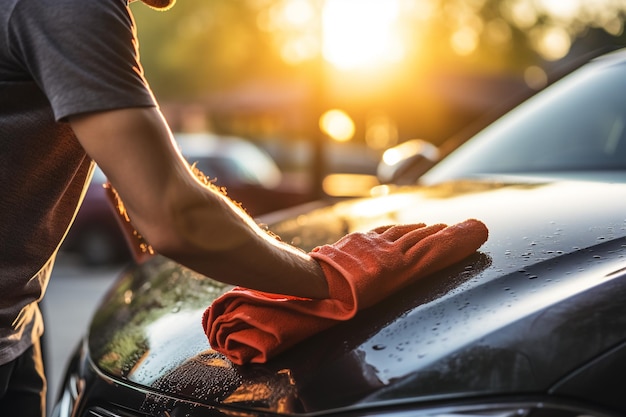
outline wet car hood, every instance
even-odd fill
[[[210,348],[201,326],[201,316],[209,303],[229,288],[159,257],[125,272],[107,294],[91,325],[88,344],[92,361],[100,371],[127,384],[174,397],[209,404],[284,413],[312,413],[393,401],[425,401],[435,398],[523,392],[545,392],[583,365],[626,339],[626,251],[626,185],[583,182],[535,182],[461,181],[429,187],[402,188],[376,198],[348,201],[270,223],[270,230],[305,250],[321,244],[334,242],[346,233],[392,223],[454,223],[471,217],[483,220],[490,230],[490,238],[477,254],[410,287],[345,322],[311,338],[264,365],[236,366]]]

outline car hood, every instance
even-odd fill
[[[459,181],[428,187],[400,188],[372,198],[346,201],[279,220],[269,220],[271,231],[305,250],[335,241],[348,232],[368,230],[379,225],[395,223],[454,223],[469,218],[481,219],[490,229],[490,237],[478,253],[454,266],[436,274],[308,340],[263,365],[236,366],[209,346],[201,325],[202,314],[210,302],[230,288],[197,274],[159,256],[122,274],[97,311],[90,328],[88,342],[92,363],[107,376],[147,391],[207,404],[284,413],[319,413],[338,408],[368,406],[386,401],[426,401],[434,398],[527,392],[546,392],[588,362],[626,340],[626,304],[615,293],[626,293],[626,184],[560,182]]]

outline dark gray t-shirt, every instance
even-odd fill
[[[44,331],[38,304],[45,290],[56,253],[81,201],[86,184],[91,174],[92,162],[82,149],[65,119],[75,114],[121,108],[155,106],[155,102],[138,61],[137,46],[133,20],[125,0],[2,0],[0,11],[0,364],[7,363],[18,356]]]

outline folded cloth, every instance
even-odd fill
[[[354,232],[345,236],[334,244],[317,247],[309,253],[320,265],[328,282],[329,299],[311,299],[265,293],[240,287],[236,287],[215,300],[203,315],[203,327],[212,348],[228,357],[234,364],[263,363],[309,337],[339,322],[352,318],[359,310],[372,306],[391,294],[423,277],[445,268],[471,255],[487,240],[488,230],[482,222],[471,219],[452,226],[437,224],[429,226],[422,224],[396,225],[377,228],[365,233]]]

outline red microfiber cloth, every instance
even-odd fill
[[[441,224],[427,226],[423,224],[400,225],[381,227],[365,233],[351,233],[333,244],[318,247],[309,253],[320,265],[328,282],[329,298],[317,300],[265,293],[239,287],[235,288],[219,297],[205,312],[203,318],[203,327],[212,348],[224,354],[235,364],[263,363],[305,339],[339,322],[352,318],[359,310],[372,306],[391,294],[423,277],[445,268],[471,255],[487,240],[488,230],[482,222],[472,219],[452,226]]]

